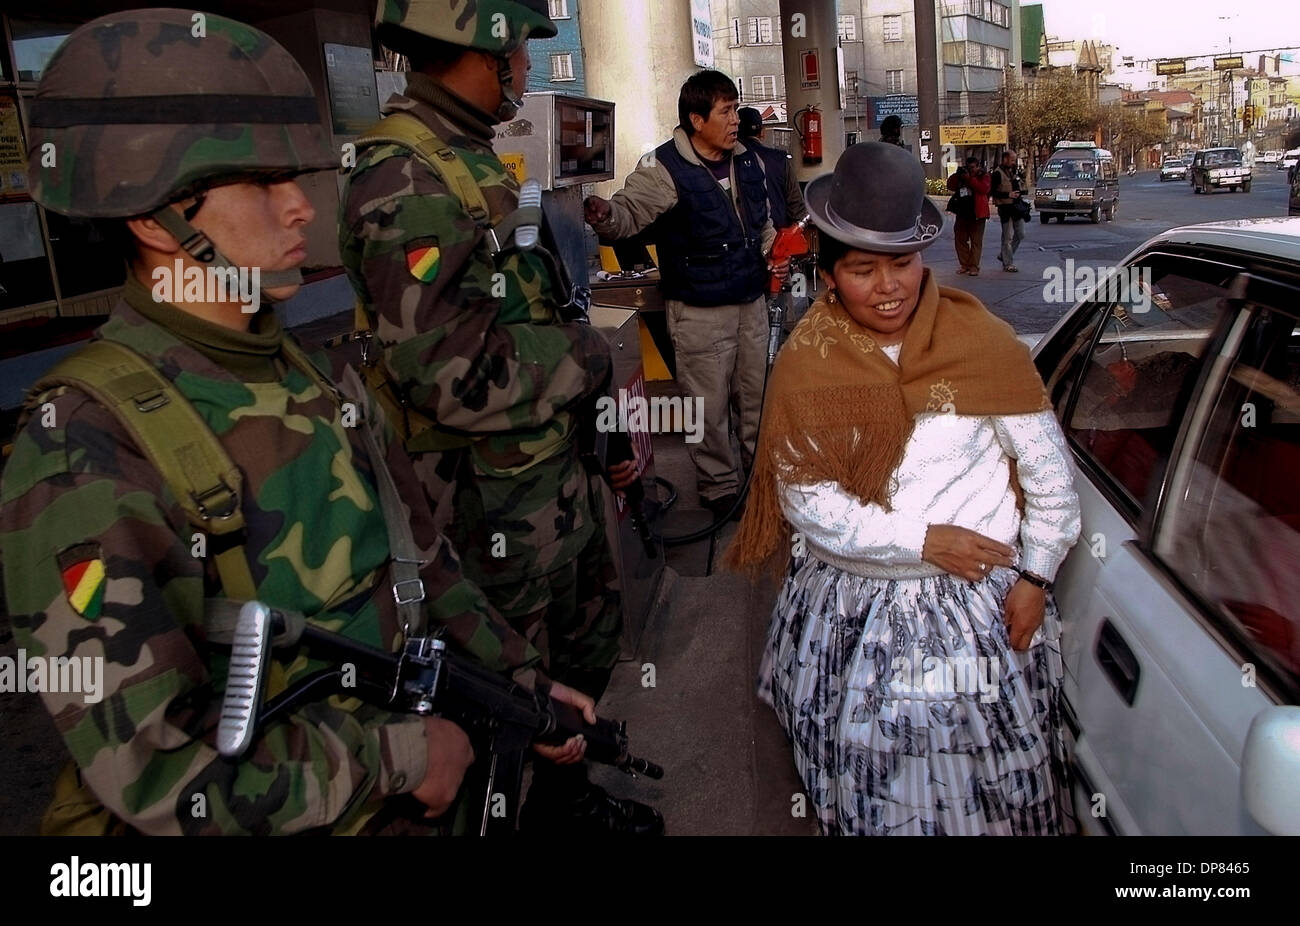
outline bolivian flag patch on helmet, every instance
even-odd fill
[[[408,244],[405,252],[408,269],[412,276],[424,283],[433,282],[438,272],[440,261],[440,251],[436,244],[430,244],[426,238],[423,242]]]
[[[80,615],[94,621],[101,613],[105,593],[106,575],[98,544],[80,544],[61,553],[58,558],[58,565],[66,595],[73,609]]]

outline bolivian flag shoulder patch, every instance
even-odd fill
[[[69,603],[78,614],[90,620],[96,620],[102,611],[106,582],[106,574],[98,544],[86,543],[69,548],[58,555],[57,561],[62,581]]]
[[[436,278],[440,263],[440,250],[435,241],[427,238],[407,244],[405,251],[406,261],[409,271],[414,278],[425,283],[431,282]]]

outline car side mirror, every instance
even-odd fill
[[[1300,779],[1300,706],[1270,706],[1253,717],[1245,742],[1241,764],[1241,780],[1243,803],[1250,816],[1265,830],[1275,835],[1300,835],[1300,790],[1295,785]]]

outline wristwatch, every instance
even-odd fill
[[[1022,579],[1042,589],[1047,592],[1051,592],[1054,586],[1053,582],[1035,574],[1019,568],[1018,572]]]

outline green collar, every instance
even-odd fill
[[[124,300],[143,317],[162,328],[244,382],[272,382],[281,379],[281,372],[275,361],[280,354],[285,334],[279,319],[269,307],[264,308],[252,317],[249,331],[239,331],[202,319],[169,303],[155,301],[146,285],[129,274],[123,293]]]
[[[468,135],[490,146],[495,137],[496,119],[489,113],[454,93],[434,78],[420,72],[410,72],[407,78],[407,86],[404,95],[430,106],[458,124]]]

